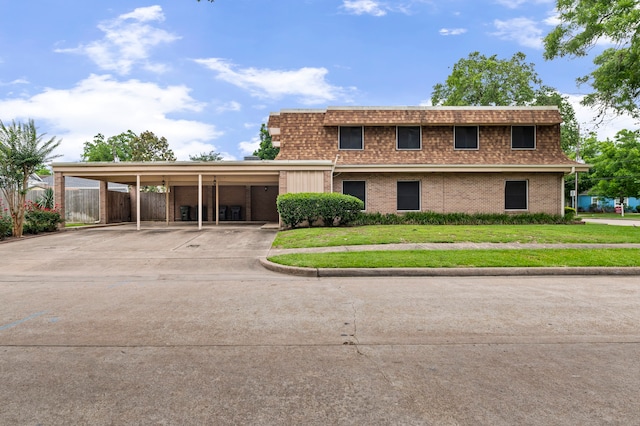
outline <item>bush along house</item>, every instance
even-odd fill
[[[220,161],[208,162],[186,161],[134,163],[53,163],[56,203],[65,215],[65,179],[72,176],[100,181],[100,223],[133,220],[140,230],[140,221],[161,220],[168,222],[193,221],[201,228],[203,223],[238,222],[279,222],[275,199],[280,194],[299,192],[335,192],[353,195],[365,201],[365,212],[398,213],[414,211],[431,211],[441,213],[545,213],[562,215],[564,211],[564,174],[588,171],[589,166],[569,160],[561,150],[560,137],[561,115],[556,107],[329,107],[325,109],[285,110],[270,114],[268,125],[273,144],[281,149],[275,160]],[[131,188],[128,203],[116,197],[108,189],[108,182],[124,184]],[[165,189],[151,197],[141,191],[146,185]],[[147,214],[149,207],[153,207],[154,215]]]
[[[562,215],[564,211],[564,174],[588,171],[589,166],[571,160],[561,151],[560,136],[561,115],[556,107],[331,107],[321,110],[284,110],[270,115],[268,126],[275,145],[281,147],[277,161],[323,160],[333,162],[328,182],[315,182],[317,188],[353,195],[363,200],[366,212],[397,213],[412,211],[431,211],[445,213],[545,213]],[[300,184],[298,175],[289,180],[285,177],[280,184],[281,192],[297,191]]]

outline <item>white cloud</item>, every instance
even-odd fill
[[[463,34],[467,32],[467,29],[461,28],[453,28],[451,29],[443,28],[439,30],[439,34],[444,36],[448,36],[450,35],[454,36]]]
[[[252,155],[253,153],[254,152],[260,148],[260,141],[259,136],[257,136],[253,138],[248,142],[244,141],[239,143],[238,147],[240,151],[243,155],[248,156]]]
[[[499,4],[508,8],[513,9],[519,8],[522,4],[546,4],[551,3],[555,0],[495,0],[495,3]]]
[[[583,95],[566,95],[567,99],[572,105],[576,114],[576,118],[581,127],[582,134],[587,134],[593,131],[597,134],[599,140],[613,139],[616,133],[624,129],[633,130],[638,129],[638,121],[627,115],[617,115],[612,112],[601,121],[598,117],[598,112],[593,108],[584,106],[580,103],[584,97]]]
[[[375,16],[384,16],[387,12],[380,2],[373,0],[344,0],[342,6],[347,12],[352,13],[358,15],[367,14]]]
[[[190,96],[190,89],[185,86],[172,86],[162,87],[154,83],[149,83],[132,80],[117,82],[108,75],[92,75],[69,90],[55,89],[47,89],[40,93],[26,98],[0,99],[0,117],[19,120],[34,119],[41,132],[64,139],[57,153],[64,155],[62,161],[76,161],[80,159],[84,142],[91,140],[95,134],[101,133],[107,136],[116,135],[129,129],[137,133],[148,130],[166,138],[179,159],[188,159],[191,147],[206,144],[223,134],[212,125],[192,120],[167,118],[169,114],[187,111],[199,112],[205,107]]]
[[[239,111],[243,108],[242,107],[240,103],[236,101],[231,101],[220,105],[215,108],[216,113],[222,113],[230,111],[235,112]]]
[[[125,76],[130,73],[134,65],[140,64],[146,70],[157,73],[166,71],[167,65],[151,63],[149,59],[152,48],[164,43],[170,43],[180,38],[175,35],[147,24],[147,22],[164,22],[164,15],[160,6],[151,6],[136,9],[130,13],[121,15],[116,19],[99,23],[98,28],[105,33],[104,38],[75,48],[54,50],[60,53],[74,53],[88,56],[93,61],[103,70],[112,71]]]
[[[211,58],[209,59],[198,59],[196,62],[217,73],[216,78],[239,87],[248,91],[251,95],[262,98],[279,99],[285,96],[297,96],[302,104],[315,104],[347,99],[347,90],[343,88],[329,84],[325,79],[328,72],[327,68],[318,68],[306,67],[291,71],[253,68],[235,69],[232,63],[219,58]]]
[[[22,84],[27,84],[31,83],[27,80],[23,78],[19,78],[9,82],[5,83],[1,81],[0,82],[0,86],[6,86]]]
[[[503,40],[514,41],[523,46],[538,49],[542,49],[542,39],[544,35],[544,31],[539,27],[539,23],[527,18],[516,18],[508,20],[494,20],[494,25],[497,31],[490,34],[498,37]]]

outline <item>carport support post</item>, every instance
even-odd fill
[[[201,230],[202,228],[202,198],[202,174],[199,174],[198,177],[198,229]]]
[[[64,229],[66,220],[66,212],[65,203],[66,199],[65,186],[65,179],[64,175],[60,172],[54,172],[54,190],[55,204],[57,208],[61,215],[62,221],[58,226],[59,229]]]
[[[138,231],[141,229],[140,222],[140,191],[140,175],[136,175],[136,219],[137,223],[136,228]]]
[[[215,176],[214,175],[215,195],[215,220],[216,226],[219,225],[219,189],[218,182]]]
[[[165,211],[166,221],[166,225],[169,225],[169,197],[170,185],[167,178],[167,180],[166,185],[164,189],[165,189]]]
[[[108,186],[108,182],[104,181],[100,181],[99,192],[99,216],[100,214],[99,220],[101,224],[105,224],[109,223],[109,203]]]

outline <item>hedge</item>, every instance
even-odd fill
[[[316,224],[321,224],[324,226],[333,226],[349,224],[358,214],[364,207],[364,203],[359,199],[353,196],[336,193],[286,193],[278,196],[276,204],[278,212],[284,224],[288,227],[296,227],[305,224],[310,227]]]

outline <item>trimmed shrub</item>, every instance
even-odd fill
[[[576,215],[576,209],[575,209],[571,207],[565,207],[564,210],[565,218],[570,219],[574,218]]]
[[[319,222],[326,226],[331,226],[344,225],[350,223],[364,207],[363,201],[353,196],[335,193],[286,193],[278,196],[276,204],[278,212],[284,224],[288,227],[295,227],[305,224],[310,227]]]
[[[503,224],[507,225],[528,224],[565,224],[573,222],[573,216],[552,215],[544,213],[500,214],[495,214],[479,213],[475,214],[455,213],[437,213],[428,211],[426,212],[409,212],[403,215],[393,214],[368,213],[360,212],[351,224],[359,226],[370,225],[390,225],[395,224],[418,225],[490,225]]]
[[[1,240],[8,236],[12,235],[12,222],[11,218],[7,212],[9,210],[5,208],[0,204],[0,240]]]
[[[56,231],[58,224],[62,222],[62,218],[60,213],[57,209],[53,209],[40,207],[37,203],[29,202],[26,207],[25,214],[24,233],[31,234],[37,234],[41,232],[47,232]]]

